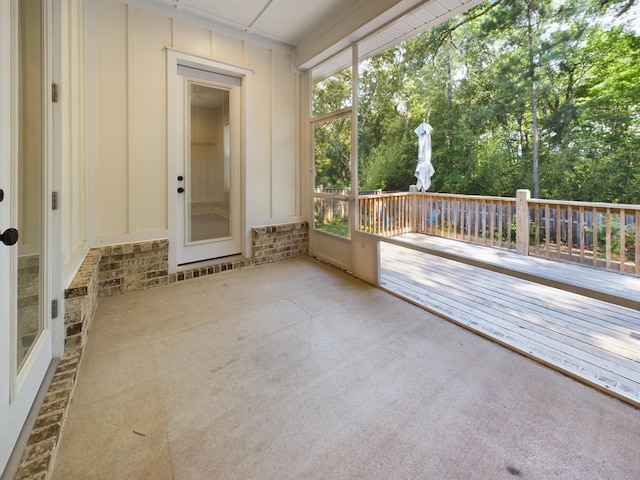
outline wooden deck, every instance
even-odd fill
[[[423,235],[410,234],[380,241],[380,283],[383,288],[420,306],[582,381],[640,407],[640,310],[622,304],[636,305],[640,291],[640,277],[600,271],[592,268],[521,256],[514,253]]]

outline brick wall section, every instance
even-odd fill
[[[14,480],[36,480],[45,479],[56,449],[67,408],[75,382],[82,351],[79,347],[65,351],[58,365],[47,394],[36,421]]]
[[[65,345],[65,350],[73,348],[84,346],[89,328],[97,307],[99,286],[98,275],[100,263],[102,256],[100,249],[90,249],[71,284],[65,291],[65,328],[66,332]]]
[[[168,283],[168,240],[164,239],[145,242],[116,245],[100,247],[102,258],[100,262],[99,284],[99,295],[103,297],[136,291]]]
[[[258,227],[252,228],[253,259],[254,265],[266,263],[308,254],[308,243],[309,229],[307,221],[269,226]]]
[[[252,228],[252,258],[236,259],[212,265],[195,267],[191,269],[185,269],[169,275],[169,283],[186,280],[199,277],[276,261],[308,254],[308,241],[309,229],[307,221],[294,223]]]
[[[198,278],[203,276],[215,274],[231,270],[243,268],[253,265],[253,262],[249,259],[237,259],[229,261],[215,264],[216,265],[201,266],[188,269],[184,269],[180,271],[169,275],[169,283],[173,283],[194,278]]]

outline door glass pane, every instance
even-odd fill
[[[187,225],[186,237],[188,243],[208,241],[227,237],[231,235],[231,141],[229,110],[230,90],[196,83],[190,83],[189,92],[190,116],[190,128],[189,183],[190,187],[186,191]]]
[[[42,301],[43,232],[42,227],[42,175],[44,163],[43,120],[44,116],[43,87],[44,76],[43,67],[43,38],[42,31],[43,9],[41,0],[22,0],[16,3],[19,7],[19,36],[18,49],[19,53],[18,110],[19,137],[18,142],[18,228],[19,232],[18,253],[18,277],[17,342],[16,349],[18,370],[22,366],[37,338],[44,328]]]
[[[330,195],[350,195],[351,181],[351,116],[349,115],[316,125],[314,131],[315,192]],[[347,201],[340,199],[335,199],[316,196],[314,203],[314,223],[315,229],[349,238],[349,206]]]

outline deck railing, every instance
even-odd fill
[[[636,241],[640,236],[640,205],[628,205],[531,199],[528,190],[520,190],[514,198],[412,192],[375,195],[363,195],[359,197],[359,230],[385,236],[392,236],[412,232],[428,234],[496,247],[515,250],[521,254],[560,259],[628,273],[640,274],[640,242]]]
[[[512,249],[516,248],[515,222],[516,214],[516,204],[515,199],[498,197],[439,194],[415,193],[417,218],[414,231],[418,233],[424,233],[486,245]]]
[[[380,195],[368,195],[359,197],[359,230],[385,236],[392,236],[412,232],[412,214],[411,201],[412,199],[409,193],[391,193]]]
[[[640,244],[637,240],[640,236],[640,205],[626,205],[529,199],[529,235],[530,239],[529,254],[566,260],[624,272],[640,274]]]

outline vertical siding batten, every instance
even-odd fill
[[[136,61],[135,38],[135,24],[136,18],[135,7],[127,6],[127,48],[126,65],[127,87],[126,97],[127,115],[126,123],[127,131],[127,166],[128,170],[127,183],[127,187],[128,209],[126,213],[127,217],[128,229],[125,233],[135,233],[136,229],[136,196],[135,187],[137,184],[136,170],[134,162],[136,149],[136,141],[135,128],[137,124],[137,118],[134,97],[134,93],[136,89]]]
[[[302,219],[302,213],[301,176],[302,146],[302,118],[301,111],[302,100],[301,102],[302,95],[301,91],[302,81],[301,75],[295,75],[295,102],[294,109],[295,141],[296,143],[294,152],[295,182],[294,209],[294,214]]]
[[[127,235],[128,226],[129,192],[128,186],[129,180],[127,129],[128,112],[127,99],[128,78],[123,59],[127,59],[127,21],[128,15],[127,6],[116,2],[96,1],[97,32],[96,37],[96,87],[95,174],[91,181],[95,184],[95,214],[96,218],[95,235],[98,243],[102,237]]]
[[[299,209],[297,200],[299,187],[297,171],[299,136],[299,128],[297,122],[298,102],[295,93],[297,89],[297,75],[291,72],[289,56],[272,50],[273,64],[272,82],[273,86],[272,119],[272,195],[273,199],[272,218],[294,219],[298,215]]]
[[[133,233],[164,232],[168,228],[167,221],[168,198],[166,189],[167,181],[167,142],[158,140],[167,138],[167,87],[166,52],[163,47],[171,41],[171,21],[167,18],[138,9],[136,15],[134,44],[135,58],[132,75],[135,85],[130,103],[133,107],[135,122],[132,126],[131,134],[135,141],[134,153],[130,160],[134,167],[133,188],[131,195],[135,197],[135,228]]]
[[[54,177],[58,168],[60,172],[59,182],[54,188],[60,191],[61,233],[62,285],[68,286],[78,269],[88,249],[89,229],[88,165],[87,120],[87,80],[84,73],[88,69],[86,24],[87,12],[84,1],[73,0],[60,4],[60,38],[61,56],[56,66],[55,81],[60,84],[63,93],[60,100],[59,114],[56,118],[60,125],[69,125],[69,129],[61,129],[59,133],[60,141],[60,159],[54,170]]]
[[[269,49],[269,72],[268,76],[269,82],[269,107],[270,113],[269,143],[269,157],[268,161],[269,165],[269,192],[270,196],[269,209],[269,219],[274,218],[275,204],[274,206],[276,190],[274,187],[274,162],[275,154],[274,150],[275,146],[275,139],[278,130],[276,108],[275,109],[276,101],[277,89],[276,75],[275,56],[273,50]]]

